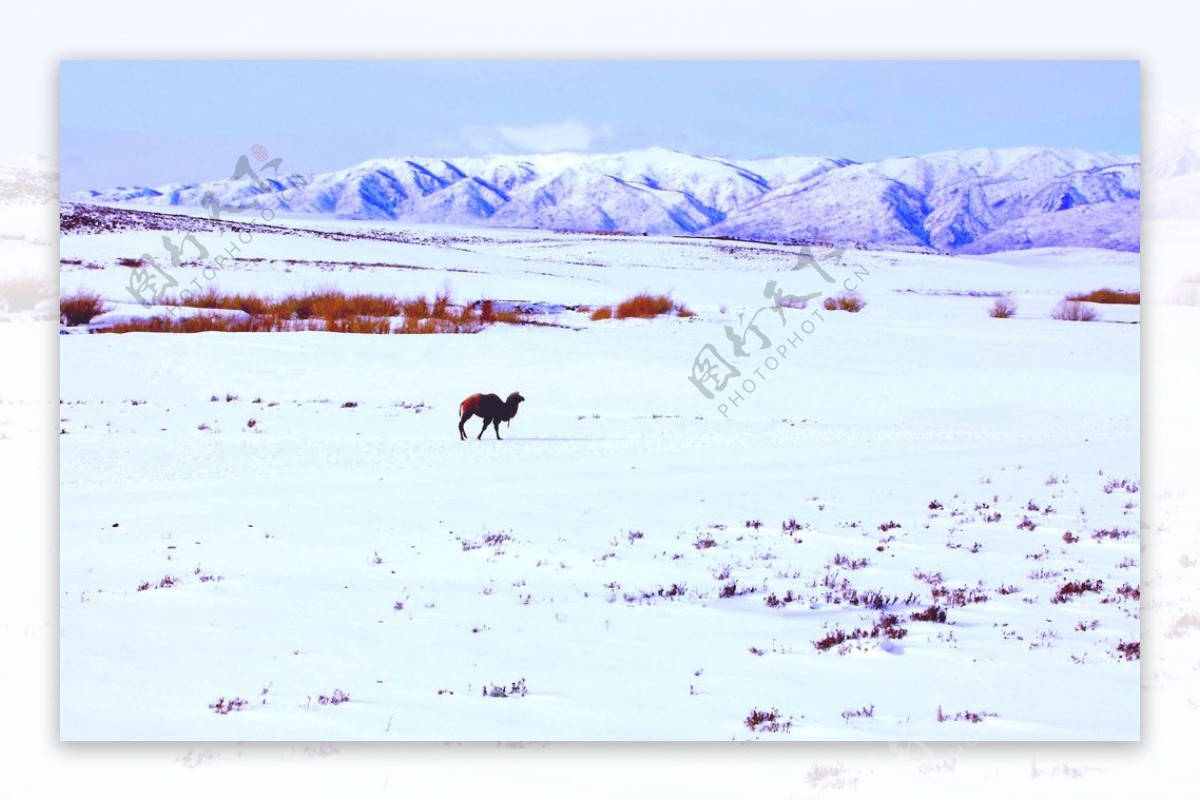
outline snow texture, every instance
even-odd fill
[[[153,314],[130,299],[123,259],[162,249],[162,235],[192,231],[223,264],[188,260],[172,271],[182,284],[275,295],[327,286],[408,296],[447,285],[462,302],[491,297],[532,309],[542,325],[496,325],[474,335],[390,336],[323,333],[90,334],[82,327],[61,338],[61,736],[68,740],[1058,740],[1130,740],[1139,737],[1139,448],[1139,307],[1099,305],[1100,322],[1054,321],[1048,312],[1068,292],[1139,286],[1136,254],[1068,247],[973,257],[861,250],[814,255],[799,247],[653,236],[610,236],[411,225],[280,214],[271,225],[70,205],[63,205],[62,292],[97,291],[118,317]],[[369,208],[418,206],[460,186],[451,207],[564,191],[549,159],[506,167],[498,160],[364,166],[356,187],[376,181]],[[500,436],[458,441],[458,402],[479,390],[528,399]],[[670,293],[696,317],[591,321],[579,304],[612,304],[642,289]],[[857,172],[909,210],[920,209],[937,178],[914,160]],[[868,303],[859,313],[770,307],[767,282],[790,294],[856,290]],[[742,374],[709,400],[690,380],[698,354],[709,345]],[[630,201],[700,191],[682,167],[656,177],[661,189],[609,180]],[[748,166],[678,157],[682,164],[730,174],[729,192],[773,198]],[[1021,154],[979,154],[960,169],[1003,176],[1029,165]],[[994,320],[986,311],[999,294],[1017,302],[1017,317]],[[678,206],[695,220],[723,201],[720,193]],[[745,358],[734,355],[726,329],[747,333]],[[338,214],[349,196],[340,183],[325,211]],[[334,181],[311,180],[305,206]],[[1079,155],[1075,172],[1109,167]],[[769,347],[745,328],[754,318]]]

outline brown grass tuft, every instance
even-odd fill
[[[676,306],[669,296],[663,295],[651,295],[647,293],[640,293],[623,301],[616,307],[615,314],[616,319],[639,318],[650,318],[669,313]]]
[[[681,318],[695,317],[695,313],[682,304],[676,302],[668,295],[653,295],[646,292],[641,292],[622,301],[614,307],[601,306],[590,310],[590,319],[594,321],[610,319],[625,319],[632,318],[649,319],[664,315],[672,314]],[[579,307],[579,310],[586,313],[591,307]]]
[[[831,311],[839,310],[855,313],[859,311],[867,305],[866,301],[856,292],[845,292],[835,296],[826,298],[823,302],[824,309]]]
[[[526,324],[531,321],[516,311],[496,312],[493,301],[483,301],[479,317],[472,304],[455,305],[448,288],[443,288],[431,300],[424,296],[405,299],[375,294],[347,294],[333,288],[275,298],[223,293],[211,287],[203,292],[180,299],[169,299],[166,303],[211,311],[186,317],[159,316],[117,325],[108,330],[114,333],[146,332],[163,333],[193,333],[205,331],[240,332],[270,332],[320,330],[338,333],[373,334],[408,334],[475,333],[490,323]],[[216,310],[234,310],[244,312],[247,316],[217,315]],[[403,316],[401,325],[393,325],[393,318]]]
[[[86,291],[80,291],[70,295],[62,296],[60,300],[60,320],[64,325],[75,326],[86,324],[94,317],[108,310],[100,295]]]
[[[423,319],[431,316],[431,309],[428,301],[423,295],[418,297],[402,300],[400,310],[403,315],[406,319]]]
[[[1066,298],[1069,301],[1099,303],[1104,304],[1120,304],[1135,305],[1140,304],[1140,291],[1132,291],[1112,290],[1107,287],[1084,294],[1071,295]]]

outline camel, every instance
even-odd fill
[[[504,402],[495,394],[476,393],[467,398],[459,406],[460,420],[459,424],[460,440],[468,438],[463,425],[473,416],[479,416],[485,421],[477,439],[481,439],[488,426],[493,425],[497,440],[502,439],[499,434],[499,422],[506,421],[511,425],[511,420],[517,413],[520,403],[526,399],[517,392],[512,392]]]

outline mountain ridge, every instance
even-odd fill
[[[953,253],[1055,246],[1090,246],[1139,251],[1140,158],[1069,148],[1020,147],[952,150],[866,162],[827,156],[789,156],[760,159],[730,159],[657,148],[607,153],[375,158],[345,169],[317,174],[294,174],[73,193],[63,199],[82,202],[197,207],[217,201],[231,209],[265,208],[296,213],[329,214],[347,218],[589,232],[706,236]]]

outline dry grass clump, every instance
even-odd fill
[[[674,303],[668,295],[651,295],[647,293],[640,293],[621,302],[616,308],[614,316],[618,319],[637,318],[652,318],[671,312],[674,307]]]
[[[393,297],[373,294],[350,294],[334,289],[325,289],[273,298],[237,293],[230,294],[211,287],[202,292],[178,299],[166,299],[165,304],[196,308],[238,310],[254,316],[267,315],[303,320],[316,319],[345,321],[355,317],[392,317],[402,313],[402,302]]]
[[[676,302],[668,295],[653,295],[646,292],[641,292],[624,300],[614,307],[598,307],[591,312],[590,319],[594,321],[614,318],[619,319],[637,318],[650,319],[663,315],[672,314],[682,318],[692,317],[696,315],[684,305]]]
[[[75,326],[87,324],[93,318],[108,310],[100,295],[86,290],[60,297],[60,320],[64,325]]]
[[[1081,302],[1068,299],[1064,299],[1057,304],[1051,312],[1051,317],[1057,320],[1093,322],[1099,318],[1098,313]]]
[[[744,721],[744,725],[753,732],[786,733],[790,732],[793,722],[792,718],[783,718],[777,709],[763,710],[754,707]]]
[[[449,319],[430,318],[422,319],[414,318],[406,318],[402,324],[391,333],[400,334],[453,334],[478,333],[484,326],[479,322]]]
[[[215,288],[209,289],[183,298],[166,300],[166,304],[208,310],[191,316],[157,316],[116,325],[106,330],[115,333],[145,332],[158,333],[196,333],[206,331],[237,332],[271,332],[320,331],[361,334],[410,334],[475,333],[494,323],[524,324],[531,322],[517,311],[495,311],[494,302],[489,300],[476,304],[455,304],[449,290],[443,289],[430,298],[422,295],[404,299],[381,294],[349,294],[332,288],[277,297],[268,297],[236,293],[224,293]],[[216,310],[241,311],[244,315],[217,314]],[[397,326],[396,317],[403,317]]]
[[[867,305],[866,301],[856,292],[843,292],[836,296],[828,297],[823,301],[823,307],[825,310],[832,311],[840,310],[854,313],[858,312]]]
[[[1140,304],[1140,291],[1130,291],[1114,290],[1107,288],[1103,288],[1084,294],[1079,294],[1068,296],[1067,301],[1086,302],[1108,304],[1118,304],[1135,305]]]
[[[242,333],[318,330],[322,327],[322,320],[296,320],[270,315],[244,317],[214,314],[198,314],[190,316],[173,317],[162,315],[120,323],[104,330],[109,333],[199,333],[212,331]]]
[[[993,318],[1008,318],[1015,317],[1017,312],[1017,307],[1015,302],[1009,297],[1001,297],[996,298],[989,310],[989,316]]]

